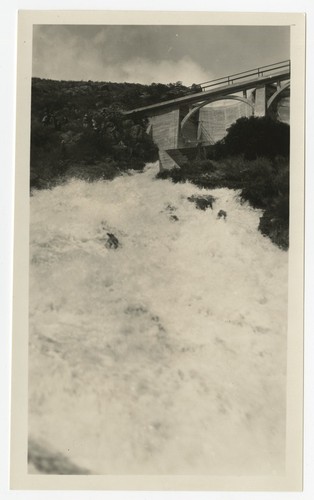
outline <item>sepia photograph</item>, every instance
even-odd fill
[[[21,132],[29,153],[23,179],[27,181],[27,223],[23,230],[28,239],[22,262],[27,262],[27,329],[23,333],[25,370],[27,454],[23,455],[27,477],[36,484],[38,476],[139,476],[255,478],[258,484],[287,479],[291,458],[291,440],[297,443],[294,490],[300,486],[301,427],[291,425],[289,383],[300,391],[292,404],[299,417],[302,412],[299,369],[302,363],[302,295],[294,303],[292,265],[297,273],[302,265],[302,235],[291,224],[302,225],[303,174],[302,147],[295,148],[296,109],[304,110],[295,90],[304,76],[302,65],[297,84],[293,20],[280,22],[278,16],[257,15],[252,23],[229,17],[222,23],[209,16],[198,23],[190,15],[161,17],[161,22],[118,16],[94,15],[93,22],[71,21],[68,15],[39,19],[20,12],[20,44],[29,35],[28,84],[24,112],[29,134]],[[296,198],[302,209],[292,216],[291,207]],[[301,39],[299,54],[306,49]]]

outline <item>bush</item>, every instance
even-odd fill
[[[254,208],[265,208],[269,202],[276,194],[276,187],[274,183],[275,170],[271,161],[266,158],[258,158],[250,162],[246,161],[241,181],[242,187],[241,195],[242,199],[249,201]]]
[[[280,194],[266,210],[260,220],[259,229],[265,236],[267,236],[282,249],[287,250],[289,246],[289,196]]]
[[[226,136],[214,146],[214,154],[216,158],[221,158],[233,155],[243,155],[245,159],[255,159],[262,156],[269,158],[274,158],[279,155],[285,157],[289,157],[290,134],[290,127],[286,124],[273,119],[269,117],[244,117],[240,118],[233,124],[229,128]]]

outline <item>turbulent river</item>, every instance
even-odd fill
[[[44,473],[84,472],[94,474],[240,474],[249,475],[280,474],[284,468],[285,448],[286,337],[287,293],[287,253],[280,250],[258,232],[260,212],[239,201],[237,192],[227,189],[201,190],[191,184],[174,184],[167,180],[156,180],[157,165],[148,165],[144,172],[92,183],[74,180],[50,190],[35,191],[31,199],[30,258],[29,409],[30,471]],[[199,210],[187,198],[192,195],[208,193],[215,197],[213,209]],[[106,247],[107,232],[115,234],[121,244],[117,249]],[[216,218],[220,208],[227,212],[226,220]]]

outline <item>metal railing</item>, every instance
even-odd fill
[[[204,82],[197,84],[202,90],[206,90],[213,87],[223,85],[229,85],[233,84],[238,81],[253,77],[270,76],[275,76],[276,72],[283,73],[290,73],[291,65],[290,60],[286,60],[280,62],[256,68],[243,72],[237,73],[223,77]]]

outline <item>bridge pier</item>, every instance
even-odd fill
[[[152,131],[152,137],[159,150],[159,155],[160,169],[171,169],[179,165],[171,158],[167,152],[167,150],[177,149],[179,145],[180,121],[180,109],[176,109],[166,112],[157,113],[149,117],[149,121]]]
[[[255,95],[254,116],[265,116],[266,114],[266,86],[264,86],[256,88]]]

